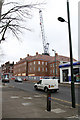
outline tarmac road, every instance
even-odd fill
[[[51,111],[47,111],[47,96],[44,95],[46,94],[39,94],[39,92],[36,92],[32,91],[34,92],[27,90],[22,90],[18,88],[11,86],[6,85],[2,87],[2,118],[4,118],[1,120],[7,120],[9,119],[4,119],[5,118],[10,118],[9,120],[13,120],[12,118],[18,118],[18,120],[20,120],[20,118],[49,118],[49,119],[50,120],[50,118],[54,118],[53,120],[58,120],[59,117],[59,120],[70,120],[70,118],[73,118],[73,120],[78,120],[78,113],[79,115],[78,111],[78,107],[74,108],[72,108],[72,107],[61,104],[60,104],[56,101],[51,100]],[[16,83],[14,84],[18,85],[17,86],[22,84]]]
[[[51,95],[53,99],[59,101],[57,102],[62,102],[64,104],[70,105],[70,107],[72,103],[71,102],[71,87],[69,86],[65,86],[61,85],[63,86],[59,85],[59,91],[56,93],[51,93]],[[34,86],[34,83],[27,81],[23,81],[22,83],[14,82],[14,80],[13,80],[11,81],[10,81],[9,85],[12,86],[13,86],[20,89],[29,91],[35,93],[43,94],[46,95],[46,93],[42,91],[36,91],[33,86]],[[75,88],[75,94],[76,104],[79,104],[80,102],[79,101],[79,97],[80,95],[79,94],[80,88],[76,87]]]

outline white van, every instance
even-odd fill
[[[40,81],[34,84],[34,88],[37,90],[38,89],[44,90],[46,92],[51,90],[52,91],[57,92],[58,89],[59,91],[58,84],[58,79],[41,79]]]

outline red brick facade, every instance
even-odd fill
[[[7,73],[11,73],[9,74],[13,75],[13,71],[14,63],[15,62],[11,63],[9,61],[5,63],[6,64],[1,65],[1,72],[2,74]]]
[[[27,57],[23,59],[20,58],[20,62],[19,60],[14,66],[14,76],[55,76],[55,56],[51,56],[38,54],[38,51],[35,56],[31,56],[28,54],[27,53]],[[70,61],[69,57],[61,56],[57,54],[56,55],[56,76],[59,77],[60,75],[59,66],[61,63],[65,63]]]

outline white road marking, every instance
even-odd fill
[[[78,117],[80,116],[77,115],[68,117],[66,118],[80,118]]]
[[[26,106],[31,105],[31,103],[22,103],[22,105]]]
[[[33,98],[31,97],[23,97],[23,99],[29,99],[29,100]]]
[[[19,98],[19,96],[12,96],[9,98],[16,99],[14,98]]]
[[[41,95],[34,95],[34,97],[41,97]]]
[[[56,109],[51,109],[51,112],[60,113],[67,112],[59,108]]]

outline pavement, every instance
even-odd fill
[[[19,119],[37,118],[37,119],[40,118],[45,118],[50,120],[50,118],[54,118],[51,120],[55,119],[53,120],[80,120],[79,113],[79,108],[77,105],[76,108],[74,108],[70,107],[72,106],[64,105],[53,99],[51,101],[51,111],[47,111],[47,93],[46,95],[42,94],[38,94],[37,92],[33,93],[29,91],[27,91],[21,90],[11,86],[6,85],[2,87],[2,120],[6,120],[10,119],[9,120],[17,119],[21,120]]]

